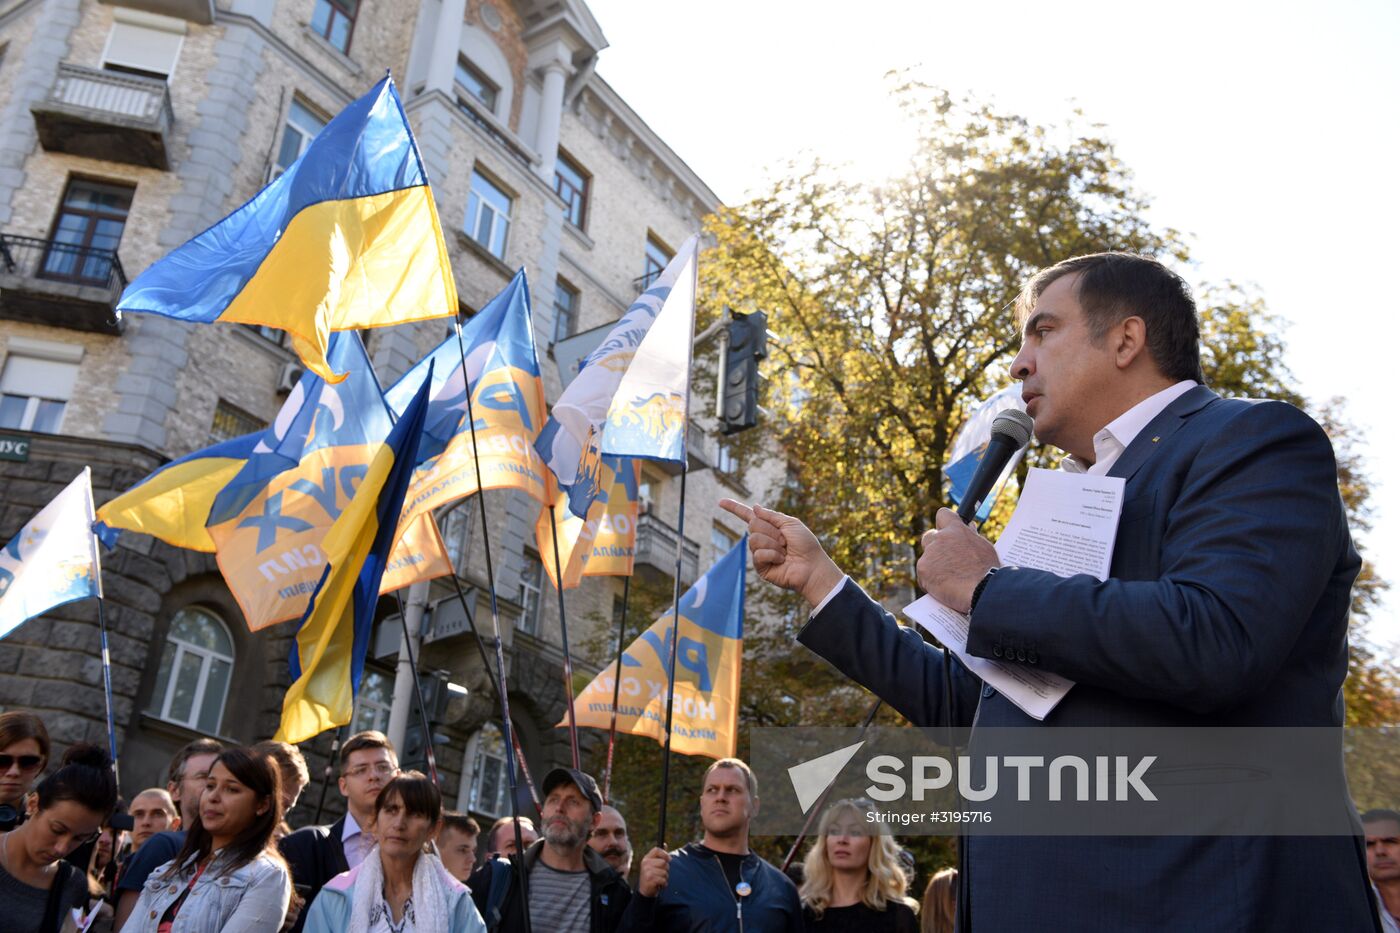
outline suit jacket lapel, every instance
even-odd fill
[[[1177,398],[1160,413],[1143,429],[1109,470],[1107,475],[1130,480],[1158,448],[1185,423],[1185,419],[1219,397],[1205,385],[1198,385]]]
[[[331,863],[331,871],[328,877],[332,877],[349,869],[348,861],[345,854],[342,837],[345,826],[345,818],[343,817],[331,825],[329,832]]]

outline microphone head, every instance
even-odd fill
[[[1029,443],[1033,432],[1034,422],[1030,415],[1023,411],[1013,408],[1009,408],[998,413],[993,420],[991,427],[992,436],[1001,435],[1014,442],[1017,448],[1023,447]]]

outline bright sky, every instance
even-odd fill
[[[1385,363],[1400,291],[1390,280],[1400,268],[1400,61],[1393,49],[1400,32],[1400,5],[1385,0],[1320,3],[1009,3],[792,0],[588,0],[612,46],[601,54],[598,71],[721,197],[734,204],[803,150],[849,164],[860,178],[877,178],[899,170],[911,141],[888,95],[887,70],[913,67],[925,81],[958,93],[969,92],[1042,123],[1060,122],[1078,105],[1090,121],[1103,123],[1142,190],[1152,197],[1154,222],[1190,233],[1200,281],[1252,283],[1287,321],[1288,359],[1302,393],[1315,400],[1343,395],[1367,456],[1377,510],[1375,528],[1364,542],[1368,557],[1396,587],[1368,630],[1370,638],[1400,658],[1400,441],[1383,437],[1390,383]]]

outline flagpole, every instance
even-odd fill
[[[668,666],[668,687],[666,707],[660,811],[658,827],[658,847],[665,849],[667,809],[671,755],[672,722],[674,701],[675,671],[677,660],[679,609],[679,602],[681,594],[681,571],[684,548],[684,527],[688,466],[688,462],[683,465],[680,490],[675,577],[673,589],[673,607]]]
[[[466,414],[469,425],[478,501],[482,520],[483,544],[495,641],[495,655],[499,677],[498,693],[500,700],[504,737],[508,746],[514,749],[514,729],[511,721],[507,689],[506,672],[493,561],[489,541],[489,524],[480,469],[479,451],[472,400],[472,392],[459,314],[454,317],[454,329],[459,347],[465,392]],[[518,857],[515,861],[523,904],[529,905],[527,873],[524,869],[524,846],[519,820],[519,808],[517,800],[518,782],[514,756],[507,754],[506,759],[512,821]],[[528,907],[521,912],[525,933],[532,933]]]
[[[824,790],[815,805],[810,809],[798,836],[789,850],[783,862],[780,870],[785,873],[792,862],[801,844],[810,832],[812,825],[821,813],[826,802],[836,783],[834,778]],[[860,728],[859,740],[864,741],[865,735],[872,723],[882,704],[881,700],[877,699],[868,712]]]
[[[431,725],[428,716],[422,690],[418,665],[407,624],[405,605],[400,588],[393,591],[398,605],[401,623],[403,643],[411,671],[417,707],[423,732],[425,755],[430,778],[434,784],[440,786],[433,748]]]
[[[613,767],[615,742],[617,729],[618,707],[620,700],[620,687],[622,660],[630,589],[630,574],[624,578],[624,584],[622,610],[618,630],[612,711],[609,733],[603,791],[603,798],[606,803],[610,802],[610,785]]]
[[[324,806],[332,772],[336,762],[345,726],[341,726],[336,729],[332,742],[323,776],[323,782],[314,816],[311,825],[319,825]]]
[[[558,542],[556,504],[550,507],[550,523],[554,562],[556,570],[555,581],[558,597],[561,631],[565,693],[568,714],[569,734],[573,769],[581,769],[577,728],[574,704],[573,673],[566,625],[564,590]]]
[[[106,722],[109,744],[109,749],[114,775],[119,775],[117,763],[117,742],[116,744],[110,657],[107,626],[105,621],[104,600],[100,595],[96,597],[100,634],[101,658],[104,685]]]

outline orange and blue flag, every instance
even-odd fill
[[[477,492],[477,471],[473,456],[472,426],[467,420],[467,385],[471,385],[476,445],[480,453],[481,482],[484,489],[519,489],[542,503],[548,499],[549,478],[533,444],[545,419],[546,407],[533,333],[529,292],[524,270],[520,270],[509,284],[462,328],[461,344],[453,333],[384,393],[387,404],[397,413],[403,412],[430,366],[435,372],[425,434],[430,457],[417,471],[405,503],[405,520]]]
[[[277,740],[298,743],[349,722],[362,676],[381,580],[390,557],[404,497],[419,457],[430,387],[428,378],[386,439],[377,444],[352,500],[338,517],[323,541],[328,561],[302,619],[290,659],[292,683],[285,697]]]
[[[349,373],[347,380],[335,385],[308,371],[296,385],[274,421],[256,440],[241,469],[225,483],[207,510],[207,528],[220,568],[252,631],[302,615],[326,564],[325,536],[356,495],[391,428],[392,419],[359,336],[353,332],[332,334],[328,361]],[[446,574],[450,567],[431,515],[426,514],[404,529],[388,580],[397,586]]]
[[[703,575],[680,601],[675,686],[670,747],[679,753],[721,758],[735,755],[737,747],[737,721],[742,653],[747,535]],[[648,736],[663,744],[673,615],[669,613],[658,620],[622,653],[617,728],[620,733]],[[608,729],[611,723],[616,664],[609,664],[574,700],[577,725]]]
[[[567,506],[565,493],[557,493],[555,507],[541,510],[535,526],[536,547],[540,555],[552,555],[541,561],[553,585],[567,589],[577,587],[584,576],[631,576],[634,567],[639,501],[640,462],[624,458],[606,456],[602,458],[604,494],[593,501],[587,520],[573,515]],[[552,558],[553,534],[558,536],[559,574]],[[556,527],[551,533],[550,520],[555,521]]]
[[[284,329],[307,368],[333,383],[345,378],[327,358],[330,333],[456,315],[458,308],[456,290],[436,208],[413,136],[391,78],[387,75],[368,94],[349,105],[327,125],[292,166],[236,211],[151,265],[124,290],[118,311],[156,314],[196,323],[231,322]]]

